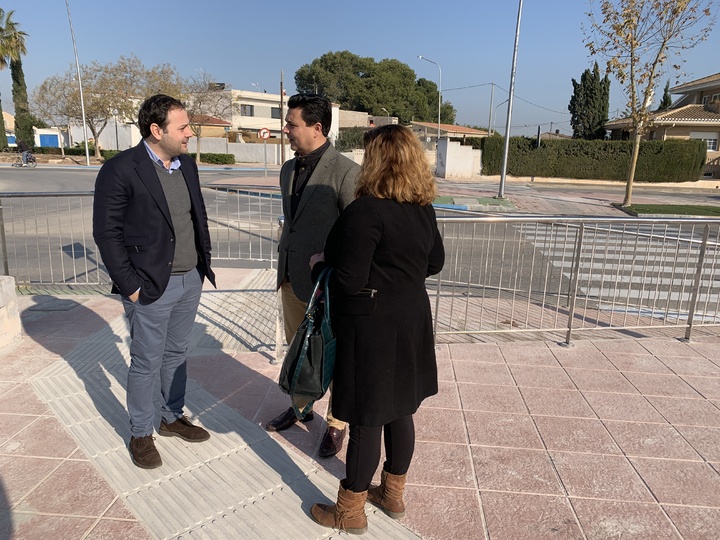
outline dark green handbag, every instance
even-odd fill
[[[312,408],[314,402],[324,396],[332,379],[335,361],[336,343],[330,320],[330,298],[328,284],[332,269],[327,267],[321,273],[316,283],[303,320],[295,334],[284,359],[280,374],[279,383],[281,390],[291,396],[292,405],[298,418],[302,419]]]

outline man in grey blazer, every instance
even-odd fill
[[[294,95],[289,100],[284,131],[295,154],[294,158],[284,164],[279,175],[285,221],[279,244],[277,286],[281,291],[286,340],[290,342],[304,317],[305,310],[313,289],[309,263],[311,255],[322,252],[327,234],[341,212],[355,197],[355,187],[360,168],[356,163],[337,152],[328,139],[332,116],[331,105],[329,99],[316,95]],[[328,428],[323,438],[319,452],[320,457],[329,457],[341,450],[345,431],[345,423],[334,418],[329,404],[327,416]],[[266,430],[281,431],[290,427],[298,420],[292,407],[267,423]],[[302,421],[311,421],[314,416],[310,411]]]

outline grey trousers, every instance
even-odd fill
[[[132,436],[137,438],[152,434],[155,414],[154,391],[156,377],[159,372],[162,400],[161,415],[166,422],[171,423],[183,415],[187,375],[187,351],[202,289],[202,278],[196,268],[183,275],[171,276],[166,290],[158,300],[150,304],[133,303],[126,297],[121,298],[129,322],[131,339],[130,352],[131,361],[127,381],[127,406],[130,419]]]

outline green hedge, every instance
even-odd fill
[[[114,150],[101,150],[101,154],[104,159],[106,160],[120,153],[121,151],[122,150],[118,150],[112,149]]]
[[[43,154],[52,155],[61,155],[61,149],[56,147],[34,147],[32,150],[33,153],[37,155]]]
[[[202,163],[213,164],[227,165],[231,165],[235,164],[235,156],[232,154],[208,153],[200,153],[200,160]]]
[[[201,162],[211,164],[230,165],[235,164],[235,158],[233,154],[201,153]],[[61,155],[61,148],[49,147],[38,147],[32,151],[36,154],[40,154]],[[65,154],[75,156],[85,156],[85,147],[81,147],[65,148]],[[120,152],[120,150],[101,150],[102,157],[107,160]],[[90,147],[90,155],[94,157],[94,147]]]
[[[538,148],[536,138],[510,137],[507,173],[513,176],[529,176],[626,181],[632,152],[632,141],[568,140],[543,140]],[[650,182],[675,182],[696,181],[701,177],[706,157],[706,145],[704,141],[690,140],[670,140],[666,141],[642,141],[635,175],[635,181]],[[489,175],[497,175],[501,172],[504,137],[490,137],[483,140],[483,173]]]
[[[363,141],[364,133],[369,130],[365,128],[359,127],[354,127],[341,130],[339,135],[335,143],[335,148],[340,152],[348,152],[357,149],[363,149],[364,147]]]

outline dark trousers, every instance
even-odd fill
[[[355,492],[362,492],[368,489],[380,461],[381,449],[381,437],[384,433],[384,441],[386,460],[382,468],[387,472],[394,475],[403,475],[407,473],[414,453],[415,433],[412,415],[408,415],[383,426],[371,427],[354,425],[350,425],[349,438],[346,460],[346,470],[345,489]]]

